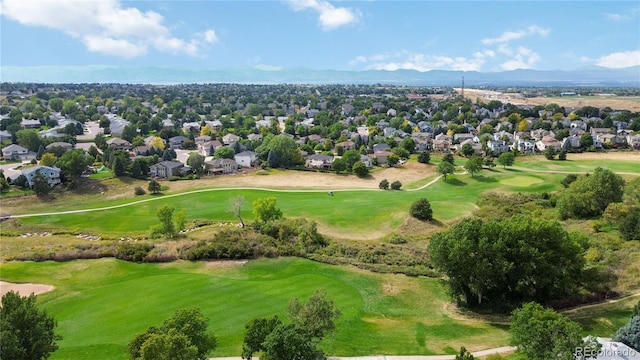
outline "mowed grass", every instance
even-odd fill
[[[614,160],[607,159],[606,154],[602,154],[602,159],[572,159],[572,154],[567,154],[567,160],[563,161],[555,160],[548,160],[542,156],[520,157],[516,158],[514,167],[525,170],[538,171],[547,171],[571,173],[592,173],[596,167],[600,167],[608,169],[614,172],[640,175],[640,161],[637,160],[637,157],[631,157],[627,160],[618,159]],[[575,155],[580,157],[580,154]]]
[[[53,212],[124,205],[113,209],[67,214],[58,214],[20,219],[24,224],[45,225],[49,228],[62,228],[104,234],[123,234],[147,231],[158,222],[156,212],[163,204],[185,210],[188,220],[202,219],[220,221],[237,221],[228,211],[230,198],[240,195],[246,199],[242,215],[245,220],[253,220],[252,202],[258,198],[274,196],[285,217],[304,217],[318,222],[322,227],[331,229],[332,233],[341,233],[346,236],[381,230],[383,235],[400,226],[407,216],[410,205],[419,198],[425,197],[431,202],[436,220],[447,222],[468,215],[474,210],[478,196],[487,190],[540,192],[557,190],[562,174],[524,174],[513,169],[494,169],[474,175],[451,175],[422,190],[415,191],[351,190],[337,190],[329,197],[325,191],[276,191],[245,189],[200,189],[196,191],[163,195],[147,195],[130,199],[96,202],[82,206],[78,204],[52,203],[49,212]],[[21,210],[28,213],[29,208]]]
[[[57,319],[59,332],[64,338],[51,359],[124,359],[127,342],[150,326],[159,324],[177,309],[197,307],[211,320],[210,327],[218,337],[219,347],[211,356],[236,356],[240,355],[245,322],[255,317],[284,316],[289,301],[293,296],[305,301],[317,289],[324,289],[342,312],[337,324],[337,330],[323,341],[322,346],[329,355],[354,356],[376,354],[426,354],[451,353],[463,345],[472,350],[501,346],[508,342],[505,326],[495,326],[476,320],[453,316],[445,310],[448,297],[442,283],[435,279],[376,274],[349,267],[332,266],[301,259],[284,258],[259,260],[233,266],[210,266],[202,262],[178,262],[167,264],[138,264],[109,259],[55,263],[8,263],[0,265],[2,280],[17,282],[34,282],[55,285],[55,291],[38,296],[38,303]]]

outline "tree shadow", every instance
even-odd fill
[[[493,177],[489,177],[481,175],[476,175],[472,178],[475,179],[477,181],[485,183],[493,183],[498,181],[497,179]]]
[[[455,186],[466,186],[467,184],[467,183],[460,180],[461,179],[454,178],[450,178],[444,181],[447,182],[445,183]]]

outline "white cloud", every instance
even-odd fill
[[[321,0],[288,0],[287,2],[294,11],[312,10],[318,12],[318,20],[321,26],[324,31],[330,31],[345,25],[356,23],[360,20],[361,14],[359,10],[342,7],[336,7],[327,1]]]
[[[510,42],[524,37],[533,35],[546,36],[549,34],[550,30],[534,25],[532,25],[524,29],[516,31],[506,31],[500,36],[496,38],[486,38],[481,40],[482,44],[487,45],[502,44]]]
[[[385,70],[392,71],[401,69],[422,71],[437,70],[479,71],[485,61],[485,58],[493,55],[491,53],[477,52],[471,58],[459,57],[452,57],[436,55],[413,53],[404,50],[399,52],[378,54],[369,57],[359,56],[350,61],[348,65],[356,65],[362,63],[369,64],[364,67],[368,70]]]
[[[173,36],[169,27],[165,26],[163,15],[153,11],[143,12],[134,7],[126,7],[118,0],[82,1],[72,0],[40,1],[4,0],[0,5],[0,13],[4,16],[27,26],[42,26],[61,31],[82,42],[89,51],[127,58],[131,58],[147,54],[149,47],[159,51],[177,54],[183,53],[192,56],[198,56],[205,44],[216,43],[218,39],[214,31],[209,29],[202,33],[194,34],[191,39],[183,39]]]
[[[611,68],[621,68],[635,66],[640,66],[640,50],[633,50],[635,51],[617,52],[607,55],[601,57],[596,61],[596,65]]]
[[[530,49],[523,47],[518,47],[514,54],[513,53],[513,58],[501,64],[502,69],[507,70],[526,69],[530,69],[534,67],[536,63],[540,62],[540,56],[534,52]]]
[[[621,14],[615,13],[607,13],[603,14],[605,17],[607,19],[614,22],[624,22],[633,20],[640,11],[640,8],[636,8],[632,9],[626,13]]]

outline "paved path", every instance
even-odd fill
[[[18,218],[37,217],[80,213],[109,210],[119,208],[126,207],[148,202],[161,200],[173,197],[183,196],[198,193],[214,191],[241,190],[256,190],[272,192],[299,193],[326,193],[328,190],[323,190],[287,189],[278,189],[251,187],[227,187],[225,188],[216,188],[202,189],[185,192],[140,200],[118,205],[95,208],[72,210],[56,212],[37,213],[27,214],[11,215],[11,218]],[[352,189],[341,189],[333,190],[334,193],[338,192],[355,191],[385,191],[380,189],[368,188],[354,188]],[[409,192],[422,190],[430,186],[439,180],[443,176],[440,176],[426,184],[414,189],[404,190]]]

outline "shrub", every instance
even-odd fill
[[[428,221],[433,219],[433,211],[431,208],[429,201],[425,198],[421,198],[413,203],[410,208],[410,215],[415,218],[420,219],[418,220]]]
[[[379,188],[385,190],[389,189],[389,183],[387,179],[383,179],[379,184]]]
[[[417,160],[419,163],[428,164],[430,163],[430,155],[428,151],[424,151],[420,153],[419,152]]]
[[[392,190],[400,190],[401,186],[402,186],[401,182],[396,180],[397,181],[392,182],[390,186]]]
[[[144,243],[131,243],[128,242],[119,244],[116,250],[116,258],[129,261],[142,262],[144,259],[154,247],[153,245]]]
[[[136,186],[134,190],[135,195],[145,195],[146,193],[146,191],[140,186]]]

